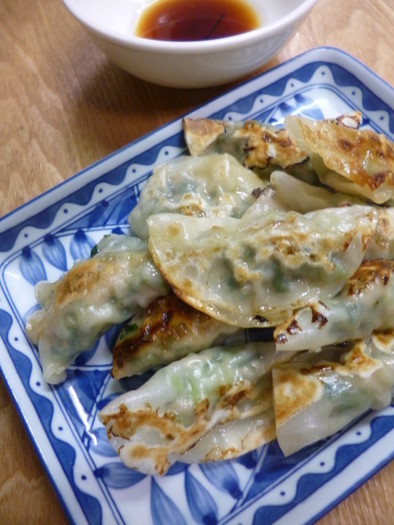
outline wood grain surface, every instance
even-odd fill
[[[196,90],[179,90],[154,86],[136,79],[109,63],[67,11],[60,0],[0,0],[0,217],[66,179],[81,169],[148,132],[229,90],[232,85]],[[261,70],[266,70],[310,48],[325,45],[335,46],[349,52],[373,70],[390,84],[394,85],[394,0],[320,0],[293,38],[274,59]],[[65,514],[15,408],[4,382],[0,379],[0,524],[60,525],[68,522]],[[351,524],[394,524],[394,462],[392,462],[321,519],[318,525]]]

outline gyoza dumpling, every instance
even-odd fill
[[[273,375],[274,400],[277,440],[285,455],[289,455],[308,445],[333,434],[370,409],[381,409],[389,405],[392,399],[394,382],[394,332],[381,334],[377,333],[367,339],[355,341],[344,346],[327,348],[320,352],[303,352],[294,357],[290,363],[274,368]]]
[[[274,171],[270,177],[270,183],[269,187],[264,189],[267,203],[270,197],[270,207],[286,210],[291,209],[300,213],[306,213],[315,210],[332,207],[350,206],[356,204],[362,205],[363,201],[357,197],[336,192],[331,191],[326,188],[309,184],[290,175],[281,171]],[[394,207],[390,207],[374,206],[378,217],[378,221],[374,237],[365,254],[364,259],[375,259],[379,258],[388,259],[394,259]]]
[[[214,152],[219,153],[227,152],[234,156],[241,164],[249,168],[265,169],[270,164],[284,168],[307,161],[308,154],[300,148],[290,136],[286,129],[272,126],[253,120],[242,122],[225,121],[205,119],[186,119],[183,122],[185,140],[189,151],[192,156],[199,156]]]
[[[153,263],[146,242],[139,239],[122,235],[111,235],[104,238],[97,246],[96,255],[87,260],[78,262],[55,283],[41,282],[36,285],[35,291],[37,300],[42,308],[31,315],[26,324],[26,334],[33,344],[38,345],[41,363],[45,380],[49,383],[58,383],[65,379],[65,371],[79,353],[89,349],[103,333],[107,329],[126,320],[140,307],[146,307],[154,298],[168,293],[168,286]]]
[[[99,414],[101,422],[105,425],[110,442],[126,466],[148,473],[165,473],[173,462],[179,459],[216,426],[238,420],[248,420],[272,411],[272,383],[270,371],[274,365],[289,358],[286,352],[275,352],[273,344],[251,343],[236,347],[216,347],[189,355],[160,369],[138,389],[125,393],[111,401]],[[269,435],[261,432],[262,443]],[[200,461],[206,459],[197,455],[194,459]]]
[[[221,337],[232,334],[237,331],[236,327],[224,324],[193,308],[182,301],[174,294],[170,294],[164,297],[157,298],[145,309],[136,314],[122,330],[113,349],[113,358],[112,375],[117,379],[143,373],[149,369],[167,364],[173,361],[177,360],[191,352],[195,352],[208,348]]]
[[[183,156],[157,167],[143,188],[138,203],[129,216],[129,223],[132,232],[143,239],[148,239],[148,227],[146,221],[150,215],[163,212],[170,212],[199,217],[223,216],[242,217],[245,211],[256,199],[255,193],[267,186],[254,172],[245,168],[233,157],[226,154],[198,157]]]
[[[355,206],[325,209],[302,215],[294,212],[272,211],[261,214],[259,199],[247,211],[242,219],[224,218],[199,219],[172,214],[158,214],[148,219],[150,237],[149,244],[154,261],[177,295],[190,305],[225,323],[243,327],[258,327],[274,325],[286,320],[295,309],[310,302],[335,295],[359,266],[375,231],[377,220],[376,213],[372,207]]]
[[[293,115],[288,115],[285,120],[285,127],[299,146],[309,153],[312,164],[322,183],[340,192],[362,196],[378,204],[387,202],[394,198],[394,146],[386,137],[371,130],[349,127],[332,120],[313,120]]]
[[[277,350],[312,350],[331,344],[335,344],[349,340],[362,339],[370,335],[375,331],[394,330],[394,260],[376,260],[363,262],[338,295],[306,306],[296,311],[289,320],[277,327],[274,332]]]

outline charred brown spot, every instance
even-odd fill
[[[350,151],[352,150],[354,146],[352,142],[344,138],[340,138],[339,140],[338,138],[338,144],[339,148],[344,150],[345,151]]]
[[[252,143],[248,142],[244,147],[243,149],[245,152],[246,153],[253,151],[256,149],[256,145],[255,147]]]
[[[277,334],[276,334],[274,338],[276,343],[279,344],[286,344],[288,340],[286,335],[282,332],[281,332]]]
[[[323,327],[328,321],[328,319],[320,312],[311,307],[312,315],[312,321],[313,325],[314,323],[318,324],[319,329]]]
[[[248,394],[251,390],[246,387],[242,387],[241,389],[237,389],[235,392],[229,391],[223,398],[220,404],[222,408],[228,408],[235,407],[242,399],[246,398]]]
[[[362,116],[361,112],[355,111],[354,113],[341,115],[340,116],[335,118],[335,124],[349,128],[351,128],[358,129],[360,125],[362,120]]]
[[[196,418],[198,419],[205,415],[208,410],[209,406],[209,400],[206,398],[204,399],[198,403],[194,411]]]
[[[385,330],[387,331],[375,332],[372,337],[376,346],[382,351],[386,352],[386,348],[390,353],[390,350],[394,336],[394,330]]]
[[[370,179],[370,186],[373,190],[379,187],[383,184],[384,184],[386,180],[390,175],[391,172],[387,171],[381,171],[372,175]]]
[[[359,347],[356,347],[350,354],[346,364],[352,368],[360,368],[364,366],[369,363],[370,359],[365,355]]]
[[[281,133],[278,138],[277,142],[280,147],[284,149],[294,147],[295,145],[295,143],[289,136],[282,133]]]
[[[255,317],[254,315],[254,320],[255,320],[261,323],[262,324],[263,324],[267,323],[267,319],[264,317],[260,315],[256,315]]]
[[[343,367],[344,371],[350,373],[356,374],[361,376],[368,375],[372,373],[381,366],[381,362],[374,359],[370,357],[364,353],[364,341],[359,341],[354,343],[353,347],[347,355]]]
[[[255,188],[252,192],[252,196],[257,199],[264,193],[264,188]]]
[[[364,262],[362,264],[348,282],[347,289],[348,296],[358,297],[366,289],[375,284],[380,282],[385,286],[388,284],[390,279],[394,273],[394,260],[387,260],[380,259],[376,260],[372,260]]]
[[[223,397],[228,392],[229,388],[229,386],[227,385],[221,385],[218,389],[218,393],[219,397]]]
[[[272,135],[266,132],[263,132],[261,135],[262,140],[267,143],[271,143],[273,142],[273,138]]]
[[[252,120],[246,120],[243,125],[243,129],[248,130],[252,129],[256,127],[256,122]]]
[[[286,331],[289,333],[287,334],[293,335],[301,332],[302,331],[296,320],[297,319],[292,319],[290,323],[288,325],[286,329]]]

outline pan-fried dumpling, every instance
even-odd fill
[[[313,165],[322,183],[339,192],[362,196],[378,204],[387,202],[394,198],[394,145],[385,136],[368,129],[357,129],[339,124],[332,120],[313,120],[293,115],[288,115],[285,120],[286,128],[299,147],[305,149],[309,154]]]
[[[154,261],[177,295],[190,305],[225,323],[243,327],[258,327],[274,325],[286,320],[295,309],[313,301],[335,295],[360,265],[366,249],[374,234],[377,221],[375,210],[368,206],[355,206],[320,210],[303,215],[294,212],[272,211],[261,215],[258,201],[247,211],[242,219],[226,218],[199,219],[172,214],[159,214],[149,218],[149,244]]]
[[[288,359],[286,352],[276,352],[272,343],[251,343],[237,347],[214,347],[195,354],[191,354],[158,370],[149,380],[136,390],[125,393],[111,401],[99,414],[100,421],[105,425],[110,442],[126,466],[130,467],[149,474],[156,473],[164,474],[175,460],[182,459],[182,455],[192,448],[199,440],[218,425],[261,415],[272,409],[271,398],[271,370],[274,365]]]
[[[253,120],[242,122],[225,121],[204,119],[192,119],[186,118],[183,122],[185,140],[189,151],[192,156],[206,155],[213,152],[220,153],[226,152],[231,154],[243,165],[249,168],[265,169],[269,164],[284,168],[301,163],[307,160],[308,156],[306,152],[300,148],[290,136],[286,129],[272,126]]]
[[[323,208],[349,206],[356,204],[362,205],[363,201],[357,197],[330,191],[329,189],[309,184],[290,175],[281,171],[274,171],[270,177],[270,183],[269,187],[264,189],[267,203],[269,196],[271,209],[293,210],[301,213],[305,213]],[[394,207],[389,207],[375,206],[378,220],[374,237],[365,254],[364,259],[375,259],[379,258],[388,259],[394,259]]]
[[[394,260],[376,260],[362,263],[355,273],[348,281],[346,285],[337,296],[318,302],[310,304],[296,311],[288,321],[276,327],[274,333],[277,349],[284,350],[307,350],[318,349],[323,346],[343,342],[347,340],[362,339],[370,335],[375,331],[394,330]]]
[[[112,375],[117,379],[143,373],[149,369],[167,364],[178,359],[191,352],[196,352],[210,347],[221,337],[223,338],[235,332],[237,328],[220,322],[193,308],[182,301],[174,294],[169,295],[155,299],[147,308],[137,313],[122,330],[113,349],[113,358]]]
[[[129,224],[132,232],[143,239],[147,239],[148,235],[147,219],[150,215],[163,212],[170,212],[199,217],[224,216],[241,217],[247,208],[256,200],[255,193],[267,185],[254,172],[240,165],[235,158],[227,154],[198,157],[183,156],[157,167],[142,190],[138,204],[129,215]]]
[[[31,315],[27,322],[26,333],[32,343],[38,345],[44,377],[48,383],[57,383],[65,380],[65,371],[79,353],[89,349],[104,332],[112,326],[127,320],[140,307],[146,307],[154,298],[168,293],[168,286],[153,263],[146,242],[139,239],[122,235],[108,235],[97,246],[96,255],[87,260],[78,262],[55,283],[41,282],[36,285],[35,291],[37,300],[42,308]]]
[[[275,367],[273,374],[274,401],[277,439],[280,447],[285,455],[289,455],[309,444],[332,435],[369,409],[379,410],[389,405],[392,398],[394,382],[394,332],[382,334],[377,333],[366,339],[352,342],[345,346],[328,348],[320,352],[302,352],[292,359],[291,363]]]

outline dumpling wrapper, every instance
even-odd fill
[[[375,331],[394,330],[394,260],[373,260],[362,263],[337,296],[318,302],[310,304],[296,311],[289,320],[274,329],[274,339],[278,350],[289,350],[294,351],[319,349],[320,347],[339,343],[349,340],[364,339]]]
[[[242,217],[247,208],[254,203],[256,199],[255,192],[267,186],[254,172],[242,166],[235,158],[228,154],[219,154],[200,157],[183,156],[157,167],[143,188],[138,203],[129,216],[129,224],[132,232],[143,239],[148,239],[148,232],[147,219],[150,215],[165,212],[170,212],[199,217],[221,216]]]
[[[136,314],[122,330],[113,348],[113,359],[112,374],[114,378],[118,379],[144,373],[149,369],[164,365],[179,359],[191,352],[196,352],[208,348],[220,339],[237,331],[236,327],[224,324],[203,313],[191,307],[182,301],[174,294],[169,295],[155,299],[147,308]]]
[[[242,455],[272,441],[276,438],[275,421],[273,408],[272,391],[272,386],[268,387],[268,380],[267,387],[264,393],[264,397],[267,407],[259,414],[244,418],[216,425],[215,427],[202,437],[198,441],[195,445],[184,453],[178,456],[174,455],[174,459],[189,464],[204,462],[210,462],[226,460],[237,458]]]
[[[168,286],[152,261],[146,241],[131,237],[113,234],[105,237],[97,246],[97,253],[89,259],[77,262],[56,283],[40,282],[35,287],[36,298],[42,308],[34,312],[27,321],[26,333],[30,341],[38,347],[44,378],[49,383],[57,384],[66,378],[65,371],[78,354],[89,349],[107,329],[130,318],[138,308],[145,307],[155,298],[169,293]]]
[[[370,409],[379,410],[389,405],[392,399],[394,382],[394,331],[381,334],[377,333],[366,339],[352,342],[344,347],[325,348],[322,352],[302,352],[292,359],[291,363],[275,367],[272,372],[273,377],[274,403],[277,439],[280,447],[286,456],[291,454],[308,445],[330,436]]]
[[[375,231],[377,220],[376,212],[370,207],[354,206],[321,210],[302,215],[294,212],[272,211],[261,214],[260,197],[253,206],[249,208],[242,219],[226,218],[199,219],[172,214],[159,214],[149,218],[149,245],[154,261],[177,295],[188,304],[225,323],[241,327],[259,327],[276,325],[288,319],[294,310],[311,302],[336,295],[359,266]]]
[[[285,120],[285,127],[298,145],[309,153],[312,164],[321,182],[339,192],[362,196],[378,204],[387,202],[394,198],[394,145],[383,135],[368,129],[357,129],[339,124],[332,120],[313,120],[293,115],[288,115]]]
[[[365,205],[365,201],[356,197],[332,191],[321,186],[315,186],[286,173],[286,172],[275,170],[270,174],[270,187],[274,190],[276,199],[281,205],[283,209],[292,210],[302,213],[306,213],[326,208],[348,206],[356,204],[361,205]]]
[[[220,425],[227,425],[238,420],[245,420],[249,425],[251,420],[272,413],[272,387],[271,370],[274,365],[289,358],[286,352],[276,352],[272,343],[250,343],[235,347],[215,347],[187,356],[160,369],[145,383],[137,389],[121,395],[110,402],[98,415],[105,426],[109,440],[125,465],[148,474],[164,474],[173,462],[182,459],[183,455],[191,461],[203,461],[212,457],[208,454],[210,443],[192,450],[199,440]],[[273,436],[272,419],[267,415],[265,430],[260,433],[263,444]],[[240,454],[250,449],[251,440],[246,450],[238,450]]]

